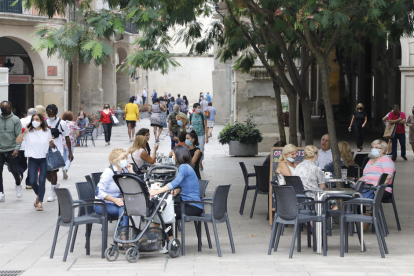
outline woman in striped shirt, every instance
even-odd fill
[[[382,174],[384,173],[388,174],[386,179],[385,184],[391,184],[393,175],[395,171],[395,165],[391,158],[385,154],[388,147],[387,143],[381,140],[376,140],[371,143],[371,155],[373,159],[370,159],[363,171],[363,176],[358,180],[364,181],[368,184],[376,186]],[[363,198],[369,198],[373,199],[376,193],[372,190],[363,190],[361,194]],[[392,194],[392,189],[387,187],[383,196],[383,200],[386,200],[390,198]]]

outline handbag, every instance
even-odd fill
[[[131,157],[133,162],[132,166],[135,173],[138,175],[142,174],[140,169],[137,165],[132,155],[132,154],[131,152]]]
[[[119,121],[114,114],[111,114],[110,119],[111,117],[111,123],[114,124],[119,124]]]
[[[207,119],[208,118],[210,117],[210,109],[209,111],[208,107],[204,113]]]
[[[56,146],[53,148],[57,150],[55,151],[54,152],[50,146],[48,152],[46,155],[47,171],[52,171],[56,170],[65,166],[65,162],[61,154],[57,149]]]
[[[393,124],[393,125],[390,124],[386,126],[383,137],[386,139],[392,139],[394,138],[397,127],[397,124]]]
[[[164,200],[166,201],[166,205],[161,214],[162,217],[165,224],[170,224],[175,222],[175,218],[174,203],[173,197],[170,193]],[[154,222],[159,224],[161,223],[159,218],[158,215],[154,217]]]

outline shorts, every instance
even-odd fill
[[[127,127],[129,123],[130,125],[131,123],[131,128],[135,128],[136,124],[136,121],[126,121],[127,123]]]
[[[157,127],[162,129],[165,128],[161,125],[155,124],[151,124],[152,127]]]
[[[207,120],[207,127],[212,128],[214,127],[215,123],[214,121]]]

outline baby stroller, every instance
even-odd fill
[[[169,191],[159,195],[158,198],[149,199],[150,197],[147,184],[141,178],[134,174],[127,174],[113,175],[114,180],[123,194],[125,207],[122,215],[118,218],[113,237],[114,243],[106,249],[105,256],[108,261],[115,261],[119,256],[119,246],[127,248],[126,253],[126,259],[132,263],[138,261],[141,252],[160,252],[167,244],[168,254],[173,258],[179,257],[181,251],[181,245],[179,240],[175,238],[170,241],[162,214],[166,205],[165,198],[169,195]],[[159,180],[159,176],[164,178],[160,187],[172,181],[177,173],[177,167],[160,166],[151,168],[147,175],[149,182]],[[125,214],[132,220],[132,226],[119,226]],[[135,225],[133,217],[140,216],[142,222],[146,223],[142,231],[139,225]],[[157,216],[160,222],[160,227],[151,227],[151,224]]]

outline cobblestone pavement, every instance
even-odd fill
[[[0,203],[0,275],[7,270],[21,270],[26,275],[104,275],[108,274],[137,275],[241,275],[389,275],[414,275],[414,244],[412,211],[414,207],[412,200],[413,162],[412,152],[408,156],[410,161],[405,162],[398,160],[396,164],[398,173],[396,184],[396,196],[402,231],[397,230],[391,204],[383,205],[390,232],[386,240],[390,254],[381,260],[375,235],[368,230],[365,235],[367,252],[360,252],[357,237],[350,237],[349,251],[344,258],[339,258],[339,227],[335,223],[332,237],[329,237],[329,249],[327,258],[315,253],[306,246],[306,239],[304,235],[302,241],[302,252],[294,252],[293,259],[287,259],[292,235],[292,227],[286,228],[285,233],[281,238],[278,252],[266,255],[270,236],[270,227],[266,219],[267,196],[259,194],[253,218],[249,218],[253,195],[253,191],[249,192],[243,216],[239,215],[240,202],[244,183],[238,161],[245,161],[249,171],[253,171],[253,165],[260,165],[268,153],[261,153],[258,157],[244,158],[228,157],[228,146],[221,146],[217,140],[218,131],[223,127],[217,126],[214,131],[214,136],[206,146],[205,170],[201,172],[202,178],[210,181],[206,195],[211,195],[216,185],[232,183],[228,202],[230,219],[235,243],[236,253],[232,255],[225,225],[219,225],[219,236],[223,257],[218,258],[213,236],[213,249],[208,249],[205,238],[202,252],[198,252],[194,228],[187,225],[186,256],[172,259],[160,254],[142,255],[137,263],[128,263],[122,253],[117,261],[112,263],[100,258],[100,226],[93,227],[91,245],[91,256],[86,256],[84,247],[85,241],[84,232],[86,227],[80,227],[74,252],[69,254],[66,262],[61,262],[67,237],[67,228],[61,228],[54,258],[49,257],[57,216],[57,201],[50,203],[44,202],[44,212],[38,212],[32,207],[35,197],[32,190],[25,190],[22,198],[16,199],[12,176],[5,167],[4,176],[6,203]],[[69,178],[63,181],[61,171],[59,175],[61,187],[69,188],[74,198],[78,197],[74,182],[84,181],[84,175],[100,171],[108,166],[107,156],[111,149],[117,147],[128,148],[131,144],[128,140],[126,126],[114,127],[111,146],[105,147],[102,135],[96,141],[96,147],[76,147],[74,153],[75,159],[69,172]],[[160,144],[160,150],[166,154],[169,150],[169,137],[164,137]],[[108,244],[111,244],[114,224],[109,224]],[[149,127],[148,118],[139,122],[137,127]],[[47,184],[47,195],[51,184]],[[152,136],[151,144],[155,143]]]

